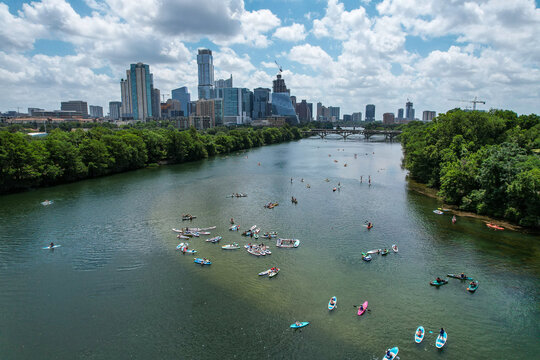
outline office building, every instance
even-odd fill
[[[198,71],[198,99],[210,99],[212,96],[212,92],[214,89],[214,71],[212,51],[208,49],[199,49],[197,57]]]
[[[432,121],[436,116],[436,112],[434,111],[423,111],[422,121]]]
[[[253,92],[246,88],[224,88],[223,91],[223,124],[237,124],[237,125],[249,123],[251,120]]]
[[[371,122],[375,121],[375,105],[373,104],[368,104],[367,106],[366,104],[365,117],[365,121],[367,122]]]
[[[210,123],[209,121],[208,127],[215,127],[215,103],[213,99],[206,100],[202,99],[203,100],[198,100],[196,103],[196,110],[194,116],[203,118],[206,117],[210,118]]]
[[[121,117],[124,119],[145,120],[150,117],[153,117],[152,102],[153,77],[149,70],[149,66],[140,62],[136,64],[130,64],[130,69],[126,70],[126,79],[121,79],[121,88],[122,104]]]
[[[415,116],[415,111],[413,107],[413,103],[409,101],[407,101],[406,104],[406,119],[409,120],[414,120]]]
[[[310,122],[312,118],[311,112],[308,104],[306,100],[302,100],[301,102],[296,105],[296,112],[298,116],[300,122],[303,123]]]
[[[37,112],[43,112],[46,110],[44,109],[38,108],[34,108],[30,107],[32,108],[28,108],[28,115],[31,116],[35,116],[34,113]]]
[[[90,105],[89,107],[90,113],[90,117],[95,118],[102,118],[103,116],[103,107],[99,106]]]
[[[181,105],[181,108],[184,113],[184,116],[189,116],[190,114],[189,107],[190,109],[189,103],[191,102],[190,95],[188,88],[184,86],[184,87],[173,89],[171,93],[172,99],[180,101]]]
[[[219,126],[223,125],[223,99],[213,99],[214,103],[214,112],[215,122],[215,126]]]
[[[344,114],[343,117],[343,121],[346,122],[352,122],[352,115],[346,114]]]
[[[262,88],[260,87],[253,90],[253,104],[252,119],[263,119],[271,115],[270,94],[270,88]]]
[[[323,106],[321,102],[318,102],[317,104],[316,121],[322,121],[323,111]]]
[[[398,110],[398,114],[397,118],[398,120],[402,120],[404,117],[404,110],[403,108],[399,108]]]
[[[387,125],[394,124],[395,122],[395,117],[394,113],[384,113],[383,116],[383,124]]]
[[[111,101],[113,102],[109,102],[109,116],[112,120],[116,120],[120,119],[120,117],[121,107],[122,103],[117,101]]]
[[[152,115],[154,119],[160,119],[161,117],[161,109],[160,90],[155,88],[151,88],[152,108]]]
[[[281,74],[278,74],[276,80],[273,80],[273,92],[271,96],[272,110],[272,115],[285,117],[287,122],[292,125],[300,124],[296,113],[296,109],[293,107],[290,95],[290,90],[287,89],[284,79],[282,79]]]
[[[352,114],[352,121],[355,122],[361,122],[362,120],[362,114],[361,112],[357,112]]]
[[[231,74],[229,79],[220,79],[214,82],[215,89],[226,88],[232,88],[233,86],[233,81],[232,74]]]
[[[66,111],[72,111],[83,116],[88,116],[88,109],[87,102],[83,101],[69,101],[65,102],[61,102],[61,110]]]
[[[335,107],[329,106],[328,109],[330,113],[330,118],[332,122],[335,122],[340,120],[340,107]]]

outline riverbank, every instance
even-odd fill
[[[506,220],[498,219],[487,216],[461,210],[457,206],[444,203],[443,199],[437,195],[438,190],[427,187],[427,185],[419,183],[407,177],[408,189],[429,197],[436,199],[442,203],[440,207],[444,208],[451,209],[453,214],[460,217],[468,217],[478,219],[483,221],[486,223],[494,223],[509,230],[517,231],[534,234],[539,233],[533,229],[525,228],[515,224],[511,223]]]

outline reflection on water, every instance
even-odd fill
[[[309,139],[193,163],[144,170],[3,197],[0,206],[0,295],[0,328],[11,330],[0,335],[0,358],[191,358],[381,358],[386,348],[399,345],[401,358],[431,359],[439,355],[448,359],[481,358],[528,358],[538,351],[539,245],[536,237],[512,232],[492,232],[477,219],[461,218],[453,226],[450,214],[436,215],[437,201],[407,190],[404,171],[400,168],[401,150],[400,144]],[[274,240],[258,239],[271,247],[272,255],[255,257],[243,250],[223,251],[220,245],[237,242],[242,245],[254,240],[228,230],[230,217],[244,230],[255,224],[265,231],[278,231],[280,237],[301,239],[299,249],[276,249]],[[170,229],[184,226],[202,227],[217,226],[210,236],[224,236],[218,245],[205,242],[205,237],[188,240],[199,256],[210,258],[214,264],[203,267],[193,264],[193,256],[174,250],[179,241]],[[436,277],[464,271],[478,279],[481,285],[474,295],[466,291],[467,283],[454,278],[438,289],[427,284]],[[400,252],[374,256],[369,264],[361,260],[362,251],[389,247],[396,242]],[[449,342],[441,352],[434,347],[436,333],[441,326],[449,332]],[[421,323],[428,332],[423,344],[414,344],[414,331]],[[273,279],[256,275],[275,265],[281,272]],[[368,299],[370,311],[358,318],[355,306]],[[295,320],[311,322],[310,326],[295,332],[288,327]],[[338,296],[338,308],[329,314],[326,306],[331,296]],[[54,251],[40,249],[52,241],[63,246]],[[190,223],[180,220],[183,212],[198,216]],[[249,194],[244,198],[226,197],[235,191]],[[268,210],[262,206],[273,200],[280,205]],[[45,199],[55,200],[49,207],[38,204]],[[370,231],[364,225],[369,221],[375,225]],[[292,195],[298,200],[297,206],[290,202]]]

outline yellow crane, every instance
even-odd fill
[[[477,103],[481,104],[485,104],[486,102],[482,100],[478,100],[476,96],[475,97],[473,100],[454,99],[447,99],[450,101],[455,101],[464,102],[473,103],[473,111],[477,110],[476,109],[476,105]]]

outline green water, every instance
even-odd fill
[[[24,193],[0,197],[0,359],[141,359],[158,358],[205,359],[222,358],[255,359],[380,359],[388,347],[399,346],[401,359],[533,359],[540,350],[539,303],[539,238],[511,231],[493,232],[477,219],[461,218],[452,226],[450,214],[436,215],[431,211],[441,205],[437,201],[407,190],[406,174],[401,168],[401,145],[375,142],[308,139],[194,163],[144,170]],[[259,240],[271,245],[272,255],[256,258],[244,250],[224,251],[220,246],[234,241],[244,245],[250,240],[228,230],[231,216],[245,229],[256,223],[263,232],[275,230],[282,237],[302,240],[298,249],[276,249],[274,241]],[[188,242],[199,254],[212,260],[212,266],[202,267],[193,263],[193,256],[174,251],[179,242],[170,228],[188,225],[179,216],[189,212],[198,217],[189,226],[218,226],[211,234],[225,237],[219,244],[206,243],[203,237]],[[480,286],[474,295],[466,291],[466,282],[449,278],[449,284],[436,289],[427,283],[436,277],[463,271],[479,280]],[[361,251],[387,247],[395,243],[400,250],[385,257],[376,254],[370,264],[361,260]],[[435,349],[435,334],[442,326],[448,333],[448,344],[441,350]],[[422,344],[414,344],[414,330],[421,324],[429,331]],[[275,278],[260,277],[256,274],[273,266],[282,268]],[[368,299],[370,311],[358,318],[355,306]],[[312,322],[299,332],[288,328],[295,320]],[[328,300],[336,294],[339,306],[332,313],[327,310]],[[63,246],[53,251],[40,249],[52,241]],[[247,192],[248,198],[226,198],[231,192]],[[263,205],[274,200],[280,205],[266,210]],[[363,226],[368,219],[375,224],[370,232]],[[46,199],[55,201],[50,207],[39,204]],[[290,204],[291,195],[298,199],[298,205]]]

